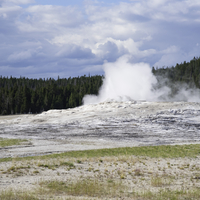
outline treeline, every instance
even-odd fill
[[[0,76],[0,115],[14,114],[35,113],[41,113],[42,111],[46,111],[50,109],[64,109],[71,108],[82,105],[82,101],[83,97],[87,94],[93,94],[97,95],[103,79],[102,76],[83,76],[75,78],[61,79],[59,77],[55,80],[51,78],[49,79],[30,79],[22,77],[21,78],[5,77]]]
[[[152,71],[153,73],[157,78],[160,84],[161,84],[162,80],[166,83],[169,84],[180,83],[187,84],[191,87],[193,87],[200,88],[200,58],[197,57],[196,59],[195,57],[189,62],[184,61],[184,62],[180,64],[176,64],[176,66],[168,67],[156,68],[152,67]]]
[[[162,88],[166,86],[171,89],[169,93],[161,97],[162,100],[172,98],[179,94],[179,91],[184,88],[184,90],[199,88],[200,90],[200,58],[195,58],[195,57],[189,62],[184,61],[184,62],[180,64],[176,64],[176,66],[168,67],[156,68],[152,67],[152,72],[156,77],[158,81],[156,85],[154,85],[154,89],[156,90]]]

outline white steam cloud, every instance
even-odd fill
[[[105,79],[103,80],[103,84],[99,92],[99,96],[93,95],[86,95],[83,99],[84,104],[97,103],[112,99],[120,101],[120,100],[124,101],[132,99],[133,100],[151,100],[155,99],[154,93],[152,90],[152,84],[155,84],[157,81],[151,72],[151,68],[148,64],[142,63],[134,64],[128,63],[128,56],[124,56],[120,58],[114,63],[105,63],[103,67],[105,72]]]
[[[134,64],[128,62],[129,58],[128,56],[123,56],[113,63],[105,63],[103,66],[105,73],[105,77],[103,81],[103,84],[99,91],[99,96],[93,95],[86,95],[83,99],[83,104],[91,104],[98,103],[111,100],[120,101],[136,100],[157,101],[163,100],[168,101],[199,101],[199,97],[197,97],[197,92],[200,96],[200,89],[186,89],[186,87],[182,88],[182,85],[179,89],[179,92],[172,98],[170,95],[171,89],[166,86],[162,86],[161,88],[157,89],[152,89],[157,83],[157,79],[152,73],[151,68],[148,64],[144,63],[140,63]]]

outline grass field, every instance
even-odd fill
[[[90,158],[95,157],[116,156],[124,156],[122,155],[128,156],[132,155],[137,156],[146,156],[152,158],[175,158],[182,157],[180,158],[189,157],[193,157],[193,158],[200,155],[200,144],[191,144],[189,145],[177,145],[171,146],[173,145],[153,146],[131,147],[120,148],[104,149],[91,150],[79,151],[72,151],[63,153],[47,155],[43,156],[39,156],[20,158],[6,158],[0,159],[0,162],[12,161],[13,159],[18,161],[23,160],[41,159],[60,158]],[[2,140],[2,144],[6,144],[7,142],[7,146],[19,144],[24,141],[22,140],[10,140],[3,142],[5,140]]]
[[[17,139],[8,139],[0,138],[0,147],[6,147],[11,146],[24,144],[22,143],[27,142],[27,140]]]
[[[8,158],[0,159],[0,174],[2,178],[9,178],[13,180],[20,180],[20,177],[31,179],[31,177],[44,177],[44,179],[35,183],[34,188],[26,189],[5,189],[0,192],[0,200],[13,200],[64,199],[84,199],[130,199],[157,200],[200,199],[200,144],[190,144],[192,145],[158,146],[135,147],[129,148],[101,149],[97,150],[77,151],[68,152],[43,156],[20,158]]]

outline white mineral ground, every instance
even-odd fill
[[[51,110],[35,115],[22,115],[0,116],[0,138],[14,138],[27,139],[31,141],[21,146],[0,148],[0,158],[23,156],[40,155],[77,150],[93,149],[131,146],[156,145],[177,144],[200,143],[200,103],[188,102],[156,102],[134,101],[121,102],[111,101],[107,101],[102,103],[81,106],[76,108],[64,110]]]
[[[82,106],[73,109],[61,110],[52,110],[36,115],[22,115],[0,116],[0,138],[17,138],[29,140],[24,145],[2,148],[0,148],[0,158],[22,156],[41,155],[76,150],[121,147],[130,146],[178,144],[200,143],[200,103],[178,102],[151,102],[137,101],[122,102],[109,101],[102,103]],[[110,179],[117,181],[121,179],[124,184],[136,191],[141,191],[150,190],[157,193],[161,187],[170,190],[178,190],[182,189],[187,190],[200,187],[199,176],[200,163],[199,157],[191,158],[176,158],[172,159],[133,157],[135,156],[122,158],[112,157],[103,157],[103,163],[99,162],[99,158],[80,158],[81,164],[74,160],[69,161],[75,163],[75,168],[70,170],[62,166],[57,167],[55,170],[40,167],[39,163],[46,164],[51,164],[55,163],[59,165],[62,159],[19,161],[6,162],[0,163],[0,191],[11,188],[15,190],[31,190],[38,186],[41,181],[54,179],[67,182],[70,180],[75,180],[81,177],[97,177],[103,181]],[[164,181],[160,186],[156,186],[150,182],[155,177],[159,177]],[[138,177],[136,173],[139,170],[142,175]],[[14,166],[17,170],[9,170]],[[69,158],[65,158],[65,163]],[[119,178],[123,175],[123,179]]]

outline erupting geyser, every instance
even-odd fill
[[[133,100],[146,100],[151,101],[157,99],[157,95],[153,92],[152,87],[153,84],[156,84],[157,81],[155,77],[152,73],[149,65],[145,63],[132,64],[128,62],[128,56],[124,56],[120,58],[114,63],[105,63],[103,66],[105,73],[105,78],[99,92],[99,96],[93,95],[86,95],[83,99],[84,104],[98,103],[104,101],[112,99],[119,101],[124,101],[132,99]]]
[[[109,100],[122,101],[132,100],[161,101],[177,101],[200,102],[200,90],[196,88],[190,88],[187,84],[173,83],[177,91],[172,96],[172,88],[167,87],[164,81],[167,79],[164,77],[159,78],[159,83],[156,77],[152,74],[151,67],[145,63],[141,63],[133,64],[129,62],[129,56],[123,56],[113,63],[106,63],[102,66],[105,72],[105,76],[102,87],[100,88],[98,96],[94,95],[86,95],[83,99],[84,105],[97,103],[102,102]],[[158,87],[154,87],[157,85]]]

